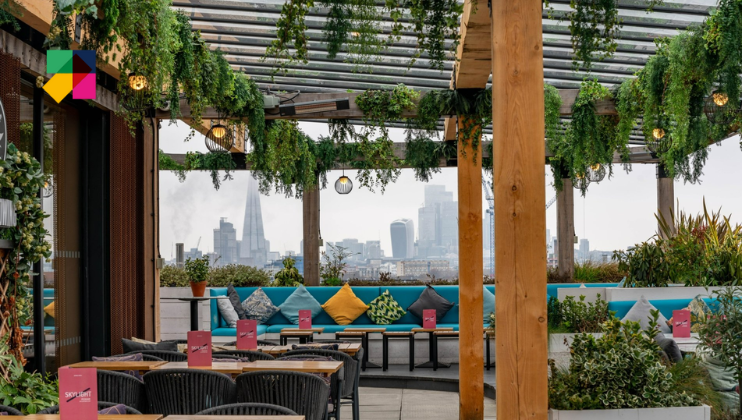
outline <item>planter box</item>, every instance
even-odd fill
[[[721,287],[711,287],[707,290],[703,287],[656,287],[652,288],[606,288],[607,302],[616,301],[638,301],[642,295],[648,300],[694,299],[698,294],[705,297],[713,295],[714,291],[721,289]]]
[[[549,410],[549,420],[710,420],[711,416],[710,406],[705,406],[691,407],[649,408],[635,409],[586,410]]]
[[[558,300],[563,301],[568,296],[574,296],[576,301],[579,301],[581,296],[585,296],[585,303],[595,303],[599,294],[601,300],[608,301],[606,292],[607,288],[603,287],[591,287],[589,288],[558,288]]]
[[[173,300],[160,300],[160,328],[162,340],[175,339],[185,339],[187,333],[190,329],[190,307],[188,302]],[[160,297],[176,298],[177,297],[192,297],[192,292],[190,287],[160,287]],[[204,301],[199,303],[199,310],[200,326],[201,330],[207,331],[211,329],[210,318],[210,310],[209,301]],[[205,295],[208,296],[208,288]]]

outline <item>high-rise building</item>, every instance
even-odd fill
[[[579,248],[579,256],[581,261],[584,262],[590,259],[590,248],[588,239],[580,239]]]
[[[247,185],[247,195],[242,236],[239,258],[241,264],[262,268],[267,263],[267,253],[269,250],[269,245],[265,239],[260,200],[260,195],[257,180],[249,175]]]
[[[374,241],[367,241],[365,249],[366,249],[366,258],[370,260],[376,260],[381,258],[382,256],[380,245],[380,241],[376,240]]]
[[[440,257],[450,253],[458,253],[458,203],[453,200],[453,192],[446,191],[444,185],[426,185],[424,206],[418,209],[418,233],[417,258]]]
[[[191,248],[190,250],[184,253],[184,256],[186,260],[191,259],[201,258],[203,255],[202,251],[201,251],[197,248]]]
[[[185,258],[184,251],[184,244],[182,243],[176,243],[175,246],[176,251],[175,254],[176,265],[179,269],[184,267]]]
[[[393,258],[408,259],[414,258],[414,224],[412,220],[408,219],[399,219],[391,223],[390,228]]]
[[[354,260],[359,261],[364,259],[364,244],[357,239],[353,238],[347,238],[340,242],[336,245],[343,247],[347,253],[350,253],[349,260]]]
[[[212,265],[217,266],[221,266],[229,264],[235,264],[239,262],[239,244],[236,238],[236,231],[232,223],[226,221],[226,218],[221,218],[219,228],[214,230],[214,254],[218,255],[218,259],[215,263],[212,259]]]

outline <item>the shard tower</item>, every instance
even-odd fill
[[[247,185],[247,196],[244,219],[242,241],[240,245],[240,264],[254,266],[260,268],[264,267],[267,261],[267,243],[265,239],[260,201],[260,195],[257,180],[249,175]]]

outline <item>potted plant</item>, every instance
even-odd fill
[[[209,256],[204,256],[204,257],[192,259],[188,258],[185,263],[185,270],[188,276],[193,295],[195,297],[203,297],[204,295],[209,273]]]
[[[549,383],[550,420],[590,419],[597,418],[608,420],[629,418],[638,419],[673,418],[677,420],[704,420],[710,417],[710,407],[701,404],[697,398],[679,387],[662,361],[659,347],[653,339],[659,332],[654,320],[648,330],[641,330],[639,323],[628,321],[623,323],[615,317],[603,323],[603,334],[600,338],[586,333],[576,335],[571,345],[572,358],[568,369],[558,369],[552,359],[550,363],[552,373]]]

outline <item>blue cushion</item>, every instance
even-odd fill
[[[315,317],[323,312],[321,305],[307,290],[303,285],[300,285],[279,307],[283,315],[293,324],[298,325],[299,321],[299,310],[310,310],[313,322]]]
[[[490,313],[495,312],[495,295],[491,292],[485,287],[483,289],[483,320],[484,324],[489,323]]]

